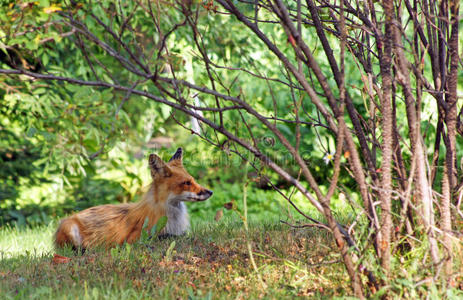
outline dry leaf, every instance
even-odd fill
[[[216,214],[214,220],[215,218],[216,223],[217,222],[223,217],[223,211],[224,210],[221,209],[217,210]]]
[[[54,254],[52,261],[54,263],[58,264],[63,263],[67,263],[71,261],[71,259],[67,257],[56,254]]]
[[[137,288],[141,288],[142,286],[142,282],[140,280],[136,279],[135,278],[132,282],[133,286]]]
[[[233,207],[233,202],[229,202],[224,204],[224,208],[228,209],[226,210],[231,210]]]
[[[61,11],[62,9],[60,7],[53,5],[52,6],[44,8],[43,9],[43,10],[45,13],[50,14],[57,11]]]
[[[195,284],[191,282],[186,283],[191,286],[195,291],[197,288]]]

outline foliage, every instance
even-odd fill
[[[208,147],[175,128],[170,109],[157,103],[144,101],[138,96],[118,93],[112,89],[74,85],[64,82],[38,82],[24,77],[19,80],[9,77],[0,77],[0,83],[3,87],[0,119],[4,120],[2,134],[7,134],[11,130],[17,133],[3,142],[2,151],[10,153],[19,147],[28,147],[28,151],[35,153],[34,160],[14,156],[14,160],[7,164],[13,167],[0,168],[9,174],[0,177],[6,181],[3,194],[1,224],[19,220],[21,225],[44,214],[60,215],[99,204],[138,200],[142,192],[142,187],[148,184],[144,162],[134,161],[133,156],[139,157],[149,151],[146,146],[152,136],[171,136],[177,146],[185,146],[193,158],[187,158],[186,165],[194,177],[204,178],[215,192],[215,200],[200,208],[192,207],[193,214],[203,208],[214,212],[233,199],[240,199],[239,183],[243,173],[234,169],[240,166],[240,162]],[[36,71],[75,76],[84,79],[93,77],[108,80],[113,83],[128,84],[135,82],[133,74],[120,67],[117,61],[100,48],[88,45],[81,49],[83,36],[76,34],[60,21],[60,13],[67,9],[65,2],[53,1],[23,2],[4,2],[5,14],[0,14],[3,56],[2,64]],[[201,28],[211,30],[210,34],[221,38],[207,41],[207,45],[225,62],[259,69],[276,76],[281,76],[276,69],[268,68],[271,57],[260,51],[257,40],[243,32],[237,37],[238,23],[203,12]],[[323,132],[317,134],[326,136],[328,149],[323,144],[315,145],[311,142],[316,132],[308,127],[301,127],[303,155],[308,159],[318,178],[326,178],[331,170],[321,167],[324,154],[333,150],[333,144]],[[180,28],[168,42],[173,47],[167,59],[180,72],[184,63],[191,64],[197,71],[201,62],[189,53],[192,41],[187,28]],[[235,87],[241,87],[244,96],[256,99],[260,111],[272,111],[275,104],[269,97],[262,97],[265,87],[256,87],[246,82],[253,82],[249,76],[237,76],[222,71],[224,82],[236,81]],[[297,171],[294,162],[272,134],[248,120],[255,127],[254,134],[272,157],[285,163],[297,177]],[[80,4],[70,10],[83,18],[96,37],[104,39],[107,33],[90,14],[109,22],[106,15],[116,9],[110,2],[102,2],[87,13]],[[256,190],[249,199],[251,213],[260,211],[278,212],[280,208],[273,193]],[[231,130],[245,132],[242,123],[232,121],[240,117],[234,110],[224,114]],[[183,17],[167,6],[165,10],[170,16],[159,25],[168,29]],[[187,69],[182,76],[193,77],[198,82],[206,82],[208,78],[206,73]],[[140,29],[144,36],[153,36],[159,41],[159,32],[152,27],[141,25]],[[134,26],[146,23],[147,15],[136,9],[133,18]],[[47,201],[30,199],[27,191],[34,186]],[[280,85],[269,82],[277,97],[288,97]],[[291,137],[295,125],[282,123],[277,126]],[[138,87],[158,94],[148,83],[140,82]],[[131,43],[142,42],[135,39],[127,32],[122,38]],[[189,117],[176,113],[176,119],[187,124]],[[112,24],[114,30],[120,30],[121,25],[116,18]],[[88,66],[88,59],[101,62],[100,66]],[[117,169],[120,177],[102,175]],[[279,180],[274,173],[260,169],[269,177]],[[124,11],[135,9],[134,4],[124,4]],[[22,182],[12,181],[11,176],[22,176]],[[247,57],[254,52],[261,54],[259,59]],[[200,100],[207,104],[211,99],[206,96]],[[36,203],[31,210],[26,210],[25,206]],[[286,109],[284,102],[276,102],[281,108]],[[228,167],[228,172],[213,172]],[[240,51],[240,55],[231,55],[232,51]],[[172,149],[160,150],[167,155]],[[115,149],[116,154],[111,156],[110,149]],[[136,165],[140,170],[128,170]],[[239,47],[246,42],[250,47]],[[109,46],[118,47],[108,40]],[[213,173],[221,176],[206,176]],[[236,28],[232,32],[225,28]],[[214,155],[204,156],[212,151]],[[224,26],[216,26],[217,22]]]

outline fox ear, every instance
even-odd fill
[[[179,160],[181,163],[182,159],[182,155],[183,151],[182,148],[178,148],[176,152],[169,161],[170,162],[174,161],[175,160]]]
[[[149,165],[152,177],[153,178],[155,178],[155,176],[160,175],[164,177],[168,177],[171,176],[171,172],[169,167],[167,165],[158,155],[154,154],[150,154],[149,159]]]

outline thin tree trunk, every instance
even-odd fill
[[[457,82],[459,58],[458,51],[458,36],[459,30],[458,26],[459,0],[452,0],[450,4],[451,20],[450,18],[451,28],[451,34],[448,43],[448,49],[450,60],[450,70],[447,79],[447,88],[446,99],[447,107],[445,117],[445,121],[447,129],[447,141],[446,146],[447,150],[444,169],[443,190],[443,195],[440,207],[441,211],[441,228],[444,233],[444,246],[448,252],[447,254],[445,268],[447,274],[450,274],[452,270],[452,242],[451,231],[452,229],[450,205],[452,201],[452,196],[456,183],[456,141],[457,119]]]
[[[415,99],[413,95],[409,74],[409,65],[403,50],[402,37],[400,27],[394,26],[393,34],[394,36],[394,50],[397,63],[397,79],[402,86],[405,99],[410,141],[411,145],[412,155],[416,157],[417,167],[414,175],[416,187],[416,203],[420,204],[421,209],[421,213],[430,245],[430,250],[431,258],[435,264],[439,261],[437,242],[435,238],[433,206],[431,190],[427,176],[426,161],[427,160],[421,136],[420,122]],[[399,16],[394,24],[401,25],[400,17]]]
[[[377,237],[380,252],[381,264],[388,275],[390,268],[390,245],[392,228],[391,205],[392,177],[393,134],[393,112],[391,102],[392,78],[391,70],[392,58],[392,48],[393,4],[393,0],[383,0],[383,7],[386,15],[385,32],[382,42],[384,49],[380,58],[380,65],[382,81],[381,109],[382,119],[382,153],[381,176],[381,183],[380,198],[381,212],[380,231]]]

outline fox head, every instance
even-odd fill
[[[155,154],[151,154],[149,157],[149,165],[153,181],[158,191],[165,194],[168,201],[189,201],[193,202],[198,201],[203,201],[209,198],[213,193],[212,191],[205,188],[196,183],[194,179],[185,169],[182,162],[182,148],[178,148],[176,152],[166,164],[160,157]]]

